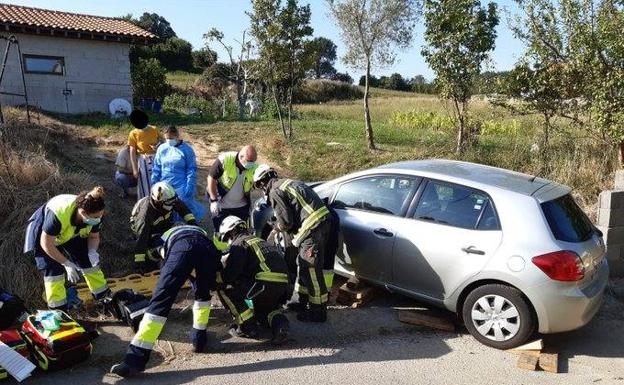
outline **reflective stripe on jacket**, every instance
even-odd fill
[[[285,225],[285,231],[294,234],[293,241],[300,243],[302,239],[306,238],[313,229],[328,216],[329,210],[313,189],[302,182],[288,179],[281,180],[279,179],[273,182],[273,187],[269,194],[269,200],[276,216],[279,225]]]
[[[219,182],[225,190],[230,190],[235,183],[240,173],[240,171],[236,163],[238,152],[226,152],[220,154],[218,158],[222,165],[223,169],[223,173],[219,179]],[[253,175],[255,168],[247,169],[242,172],[245,177],[243,184],[243,189],[245,193],[249,193],[253,186]]]
[[[277,283],[288,283],[287,267],[282,255],[275,246],[271,246],[265,241],[253,235],[243,235],[236,238],[231,244],[228,258],[222,275],[224,283],[234,284],[243,283],[247,283],[254,280]]]

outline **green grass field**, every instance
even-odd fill
[[[431,158],[461,159],[515,170],[548,178],[575,188],[583,206],[592,212],[598,192],[610,187],[617,164],[616,154],[608,144],[574,128],[564,121],[556,121],[557,129],[551,135],[551,144],[546,153],[548,157],[544,162],[539,153],[531,152],[531,145],[541,142],[541,121],[538,116],[513,116],[507,111],[483,101],[476,101],[471,104],[471,116],[483,124],[483,133],[474,147],[461,156],[454,153],[456,132],[450,118],[451,108],[435,96],[385,90],[373,89],[370,103],[375,140],[379,149],[372,152],[366,149],[362,100],[333,102],[322,104],[299,105],[295,107],[297,118],[294,122],[294,138],[290,142],[283,139],[278,121],[257,120],[208,122],[198,118],[168,113],[153,116],[153,125],[177,124],[193,135],[218,146],[220,151],[235,149],[245,143],[255,143],[268,161],[278,166],[288,175],[306,180],[323,180],[366,168],[394,161]],[[129,130],[127,124],[112,124],[108,119],[80,118],[73,123],[97,127],[109,133]],[[189,84],[196,74],[172,73],[168,77],[177,85]]]
[[[200,74],[192,73],[181,71],[175,71],[167,73],[167,82],[172,86],[176,88],[183,89],[181,90],[187,89],[193,85],[196,80],[200,77]]]

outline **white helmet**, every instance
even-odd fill
[[[230,215],[224,219],[219,228],[219,236],[220,240],[224,242],[229,238],[228,234],[232,231],[241,226],[247,228],[247,223],[238,217]]]
[[[260,164],[255,170],[253,176],[253,182],[255,187],[258,188],[257,183],[268,177],[277,177],[277,174],[273,168],[266,164]]]
[[[161,203],[165,206],[172,206],[173,202],[176,198],[177,194],[175,190],[171,185],[166,182],[158,182],[152,186],[150,196],[153,202],[157,203]]]

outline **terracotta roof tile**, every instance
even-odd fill
[[[145,30],[123,19],[64,12],[37,8],[27,7],[9,4],[0,4],[0,23],[24,26],[55,29],[70,31],[107,34],[125,37],[133,37],[151,39],[155,38],[156,36]]]

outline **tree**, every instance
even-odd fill
[[[155,13],[149,13],[145,12],[139,19],[134,19],[130,13],[122,18],[156,35],[159,39],[158,43],[147,46],[140,45],[131,47],[129,55],[131,64],[136,64],[141,59],[155,58],[167,69],[171,71],[177,70],[190,71],[193,69],[193,64],[192,47],[191,43],[183,39],[177,37],[169,22],[163,17]]]
[[[513,70],[509,72],[500,80],[499,88],[500,92],[492,100],[493,104],[502,106],[517,114],[541,114],[544,120],[541,148],[542,162],[542,172],[546,172],[548,166],[549,142],[552,125],[551,120],[565,108],[568,95],[566,86],[568,74],[563,66],[553,63],[535,62],[531,64],[524,62],[518,64]]]
[[[134,21],[131,19],[135,24],[159,37],[160,41],[164,41],[177,36],[170,24],[165,18],[155,13],[151,13],[145,12],[138,20]]]
[[[332,75],[330,79],[333,80],[350,84],[353,84],[353,78],[347,73],[336,72],[334,75]]]
[[[365,69],[364,96],[364,116],[367,144],[369,149],[375,149],[369,106],[370,87],[369,78],[373,67],[383,68],[394,63],[396,56],[395,49],[405,49],[410,46],[416,21],[419,14],[419,0],[327,0],[334,18],[341,32],[342,39],[346,46],[347,53],[342,60],[353,69]]]
[[[292,139],[293,91],[305,76],[305,53],[304,49],[309,37],[313,32],[310,22],[311,13],[309,5],[299,6],[297,0],[286,0],[283,6],[281,0],[253,0],[253,11],[248,14],[251,21],[251,32],[255,39],[258,47],[260,67],[264,69],[262,77],[272,90],[284,138]],[[284,123],[281,104],[285,104],[288,119],[287,130]]]
[[[331,79],[337,72],[334,66],[337,56],[337,47],[334,42],[327,38],[323,37],[318,37],[305,43],[305,58],[309,60],[309,69],[311,73],[311,76],[317,79],[323,78],[327,78]]]
[[[138,63],[133,65],[131,71],[131,78],[135,99],[144,98],[149,98],[161,100],[169,90],[166,77],[166,69],[161,65],[157,59],[150,58],[148,59],[139,59]]]
[[[193,68],[193,64],[192,47],[191,43],[183,39],[176,37],[172,37],[163,42],[150,46],[144,47],[144,57],[148,58],[150,57],[158,59],[165,68],[171,71],[179,70],[184,71],[191,71]]]
[[[227,52],[232,70],[229,78],[230,82],[234,84],[236,89],[239,115],[239,119],[242,120],[245,118],[245,108],[248,92],[248,81],[253,70],[249,60],[252,47],[251,43],[246,40],[246,31],[243,31],[241,41],[235,40],[238,45],[238,54],[234,54],[234,48],[225,42],[223,33],[215,28],[213,28],[208,33],[204,34],[204,38],[210,42],[218,42]]]
[[[401,75],[397,73],[393,73],[391,76],[386,78],[382,88],[393,90],[404,91],[408,91],[409,87],[404,79]]]
[[[416,93],[429,94],[435,94],[435,88],[433,84],[428,81],[423,75],[417,75],[410,79],[407,83],[409,90]]]
[[[539,63],[556,63],[570,75],[566,84],[568,94],[577,96],[566,105],[567,109],[558,111],[558,115],[569,118],[588,129],[597,131],[604,137],[610,139],[618,150],[621,163],[624,163],[624,94],[624,47],[621,36],[624,23],[624,5],[623,1],[607,0],[515,0],[525,13],[518,17],[512,29],[517,37],[527,45],[526,55],[529,60]]]
[[[205,46],[204,48],[192,52],[192,57],[193,67],[196,69],[205,69],[210,67],[217,62],[217,53],[209,48]]]
[[[228,88],[230,81],[233,77],[235,69],[231,65],[223,63],[216,63],[205,69],[200,79],[200,84],[207,87],[207,95],[203,95],[213,98],[222,99],[222,118],[226,118],[227,112]]]
[[[480,73],[482,65],[489,57],[489,53],[494,49],[496,34],[496,27],[499,22],[496,3],[489,3],[486,8],[482,6],[480,0],[425,0],[426,45],[422,48],[422,54],[436,75],[435,83],[442,98],[450,99],[458,126],[456,151],[460,153],[465,150],[467,139],[472,140],[477,131],[467,133],[468,115],[468,104],[473,93],[475,81]]]

